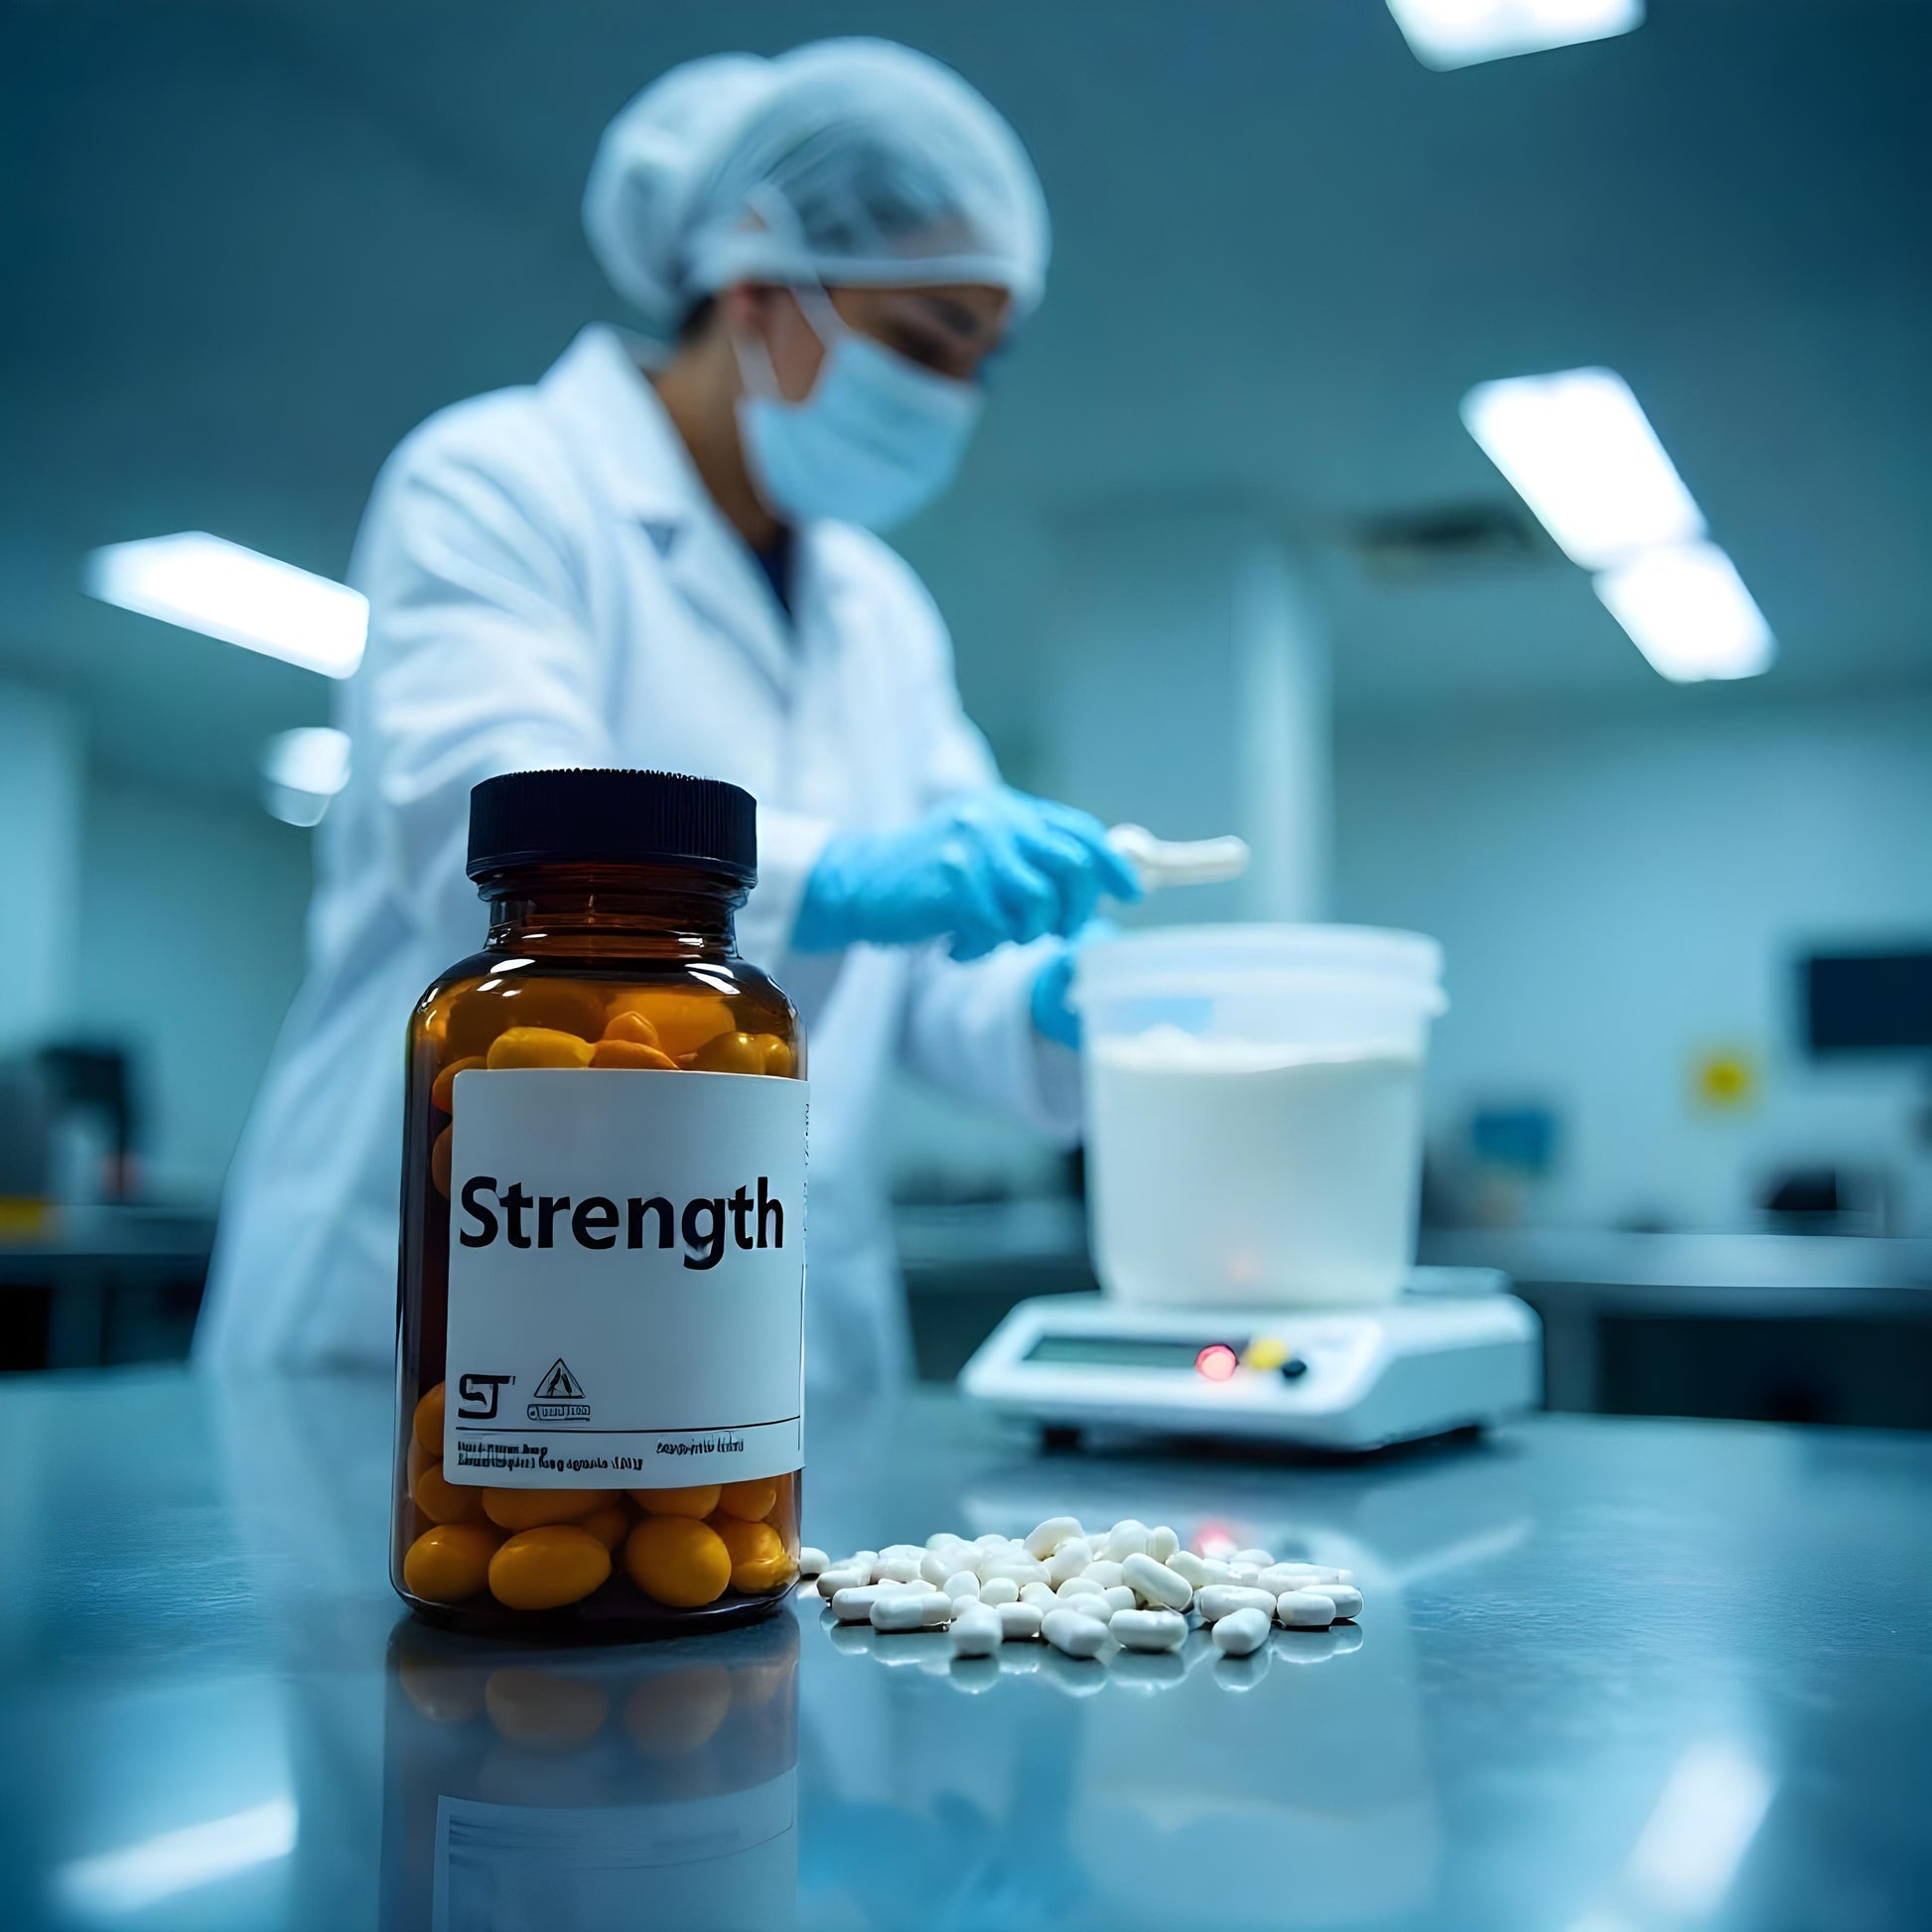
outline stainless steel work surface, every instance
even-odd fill
[[[0,1389],[0,1925],[228,1928],[956,1927],[1381,1927],[1587,1932],[1655,1927],[1882,1928],[1924,1925],[1932,1880],[1932,1442],[1914,1437],[1551,1416],[1468,1442],[1343,1466],[1185,1453],[1047,1455],[936,1397],[813,1420],[807,1535],[830,1548],[1128,1514],[1349,1564],[1368,1595],[1358,1629],[1277,1634],[1258,1660],[1222,1661],[1196,1636],[1179,1659],[1077,1665],[1024,1646],[988,1665],[951,1665],[943,1641],[826,1629],[816,1608],[719,1638],[619,1652],[509,1653],[467,1646],[402,1620],[384,1578],[389,1393],[330,1382],[212,1388],[172,1372],[17,1381]]]

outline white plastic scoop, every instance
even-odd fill
[[[1135,870],[1148,893],[1168,887],[1201,885],[1231,881],[1246,872],[1251,848],[1238,835],[1190,841],[1164,841],[1140,825],[1124,824],[1113,827],[1106,835],[1109,847]]]

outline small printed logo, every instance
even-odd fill
[[[488,1421],[496,1418],[498,1411],[498,1400],[501,1387],[514,1384],[515,1376],[499,1374],[465,1373],[459,1379],[458,1385],[460,1404],[457,1414],[461,1421]]]
[[[537,1384],[535,1398],[525,1406],[529,1421],[589,1421],[591,1411],[583,1386],[563,1358],[558,1357]]]

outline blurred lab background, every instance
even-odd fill
[[[1329,918],[1415,928],[1444,942],[1451,1007],[1432,1042],[1423,1257],[1506,1268],[1546,1319],[1550,1402],[1560,1408],[1932,1426],[1932,255],[1926,223],[1932,8],[1902,0],[1281,0],[1275,5],[986,0],[973,7],[280,0],[275,5],[15,4],[0,10],[0,1366],[15,1371],[180,1355],[191,1331],[223,1173],[301,966],[311,832],[343,776],[329,700],[358,649],[355,601],[206,544],[113,549],[197,531],[337,581],[375,471],[401,435],[444,403],[538,376],[587,319],[624,319],[582,242],[577,202],[604,123],[646,78],[693,55],[864,31],[905,39],[955,66],[1012,118],[1040,167],[1057,232],[1047,303],[1007,359],[961,485],[899,538],[953,625],[962,688],[1011,779],[1174,838],[1243,832],[1259,862],[1240,885],[1162,897],[1137,917]],[[945,1377],[1022,1295],[1088,1287],[1077,1161],[907,1085],[897,1098],[896,1191],[922,1374]]]

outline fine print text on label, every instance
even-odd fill
[[[806,1095],[803,1081],[723,1074],[505,1069],[460,1073],[456,1084],[445,1473],[459,1485],[665,1487],[783,1473],[800,1466]]]

